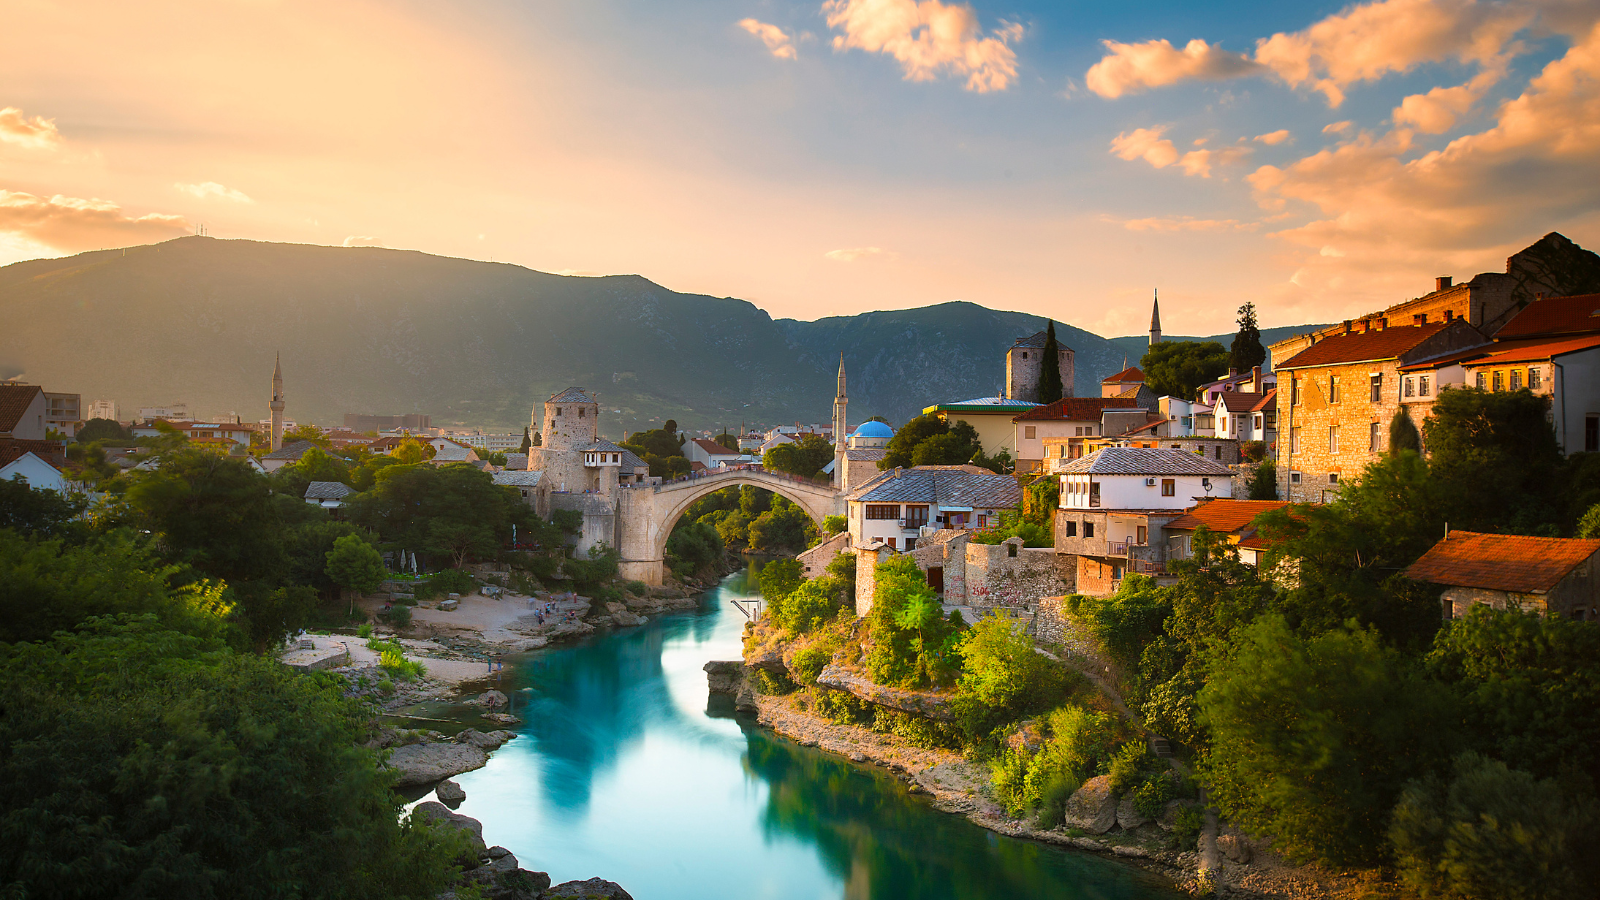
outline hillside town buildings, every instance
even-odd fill
[[[1580,620],[1600,619],[1600,540],[1489,534],[1453,530],[1405,571],[1407,578],[1441,586],[1444,618],[1463,617],[1473,605],[1482,604],[1498,609],[1514,609]]]

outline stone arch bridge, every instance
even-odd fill
[[[820,529],[824,516],[845,514],[843,495],[833,486],[753,467],[745,467],[657,485],[621,486],[616,531],[620,555],[619,576],[655,586],[661,585],[665,571],[664,558],[666,541],[678,519],[692,503],[715,491],[732,486],[750,485],[771,491],[795,503],[810,516]]]

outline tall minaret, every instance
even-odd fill
[[[1159,306],[1158,289],[1156,295],[1153,301],[1151,326],[1150,331],[1149,344],[1153,346],[1161,341],[1161,330],[1159,318]]]
[[[269,406],[271,414],[271,435],[270,450],[274,452],[281,449],[284,424],[284,414],[285,404],[281,366],[281,353],[275,360],[275,367],[272,382],[272,396]]]
[[[840,363],[837,380],[837,392],[833,406],[833,426],[835,441],[835,460],[834,483],[841,490],[845,490],[845,478],[847,438],[846,410],[847,404],[844,356],[841,351]]]

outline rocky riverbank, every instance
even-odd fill
[[[459,897],[479,897],[485,900],[632,900],[631,895],[619,885],[597,878],[581,881],[572,881],[553,886],[547,873],[523,869],[514,855],[504,847],[486,845],[481,821],[453,812],[446,802],[428,801],[417,805],[412,812],[413,817],[441,826],[457,829],[467,840],[470,855],[459,861],[464,868],[459,888],[439,895],[436,900],[455,900]],[[441,784],[440,797],[451,796],[457,804],[466,796],[457,788],[447,793]]]

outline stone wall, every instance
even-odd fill
[[[1024,548],[1020,538],[1013,538],[996,545],[967,543],[965,556],[966,568],[966,605],[979,609],[990,609],[996,607],[1034,607],[1041,597],[1056,595],[1062,591],[1064,580],[1057,554],[1053,548]]]
[[[840,532],[822,543],[797,555],[796,559],[800,563],[802,578],[811,579],[824,574],[827,567],[839,553],[848,551],[850,547],[850,536],[848,532]]]
[[[871,610],[875,588],[875,566],[893,555],[894,551],[882,544],[875,544],[857,550],[856,589],[856,613],[858,617],[865,617]]]
[[[925,573],[936,566],[942,569],[944,603],[956,605],[966,605],[968,596],[966,564],[966,549],[970,532],[956,529],[942,529],[924,539],[920,539],[917,545],[910,553],[917,566]]]
[[[1279,497],[1294,502],[1324,503],[1335,498],[1344,478],[1353,478],[1387,449],[1387,426],[1399,407],[1398,368],[1395,360],[1323,367],[1285,374],[1279,394]],[[1378,403],[1370,400],[1370,375],[1373,371],[1382,374],[1382,388]],[[1288,383],[1291,377],[1299,383],[1301,404],[1290,407],[1291,393]],[[1338,377],[1339,391],[1337,402],[1329,401],[1330,378]],[[1370,444],[1370,427],[1378,425],[1379,441],[1375,450]],[[1338,428],[1338,450],[1332,449],[1329,432]],[[1300,479],[1297,484],[1292,477],[1297,473]]]
[[[1034,623],[1034,636],[1038,642],[1058,644],[1064,643],[1068,628],[1066,621],[1065,603],[1066,595],[1040,598],[1035,614]]]

